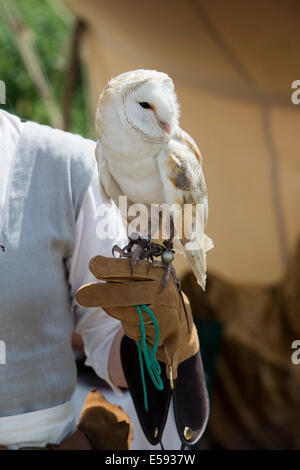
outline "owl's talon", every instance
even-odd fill
[[[114,258],[115,256],[115,252],[119,253],[120,257],[128,257],[132,256],[130,254],[125,252],[123,248],[122,250],[118,245],[114,245],[112,249],[112,254]]]
[[[137,245],[137,246],[134,250],[131,257],[130,261],[131,267],[131,275],[133,275],[133,270],[135,265],[137,261],[140,257],[143,252],[143,247],[141,245]]]
[[[166,271],[162,280],[161,291],[165,288],[168,282],[170,274],[171,274],[180,291],[180,282],[177,277],[172,263],[175,251],[172,249],[173,245],[171,240],[167,240],[162,245],[154,243],[147,237],[142,236],[135,239],[129,237],[130,241],[128,245],[121,249],[118,245],[114,245],[112,251],[114,256],[115,251],[119,253],[121,257],[126,257],[130,259],[131,276],[133,276],[134,267],[138,259],[147,259],[149,263],[147,269],[147,274],[149,274],[151,268],[156,266],[163,267]],[[154,260],[154,257],[161,257],[161,261]]]
[[[162,281],[161,291],[159,292],[162,292],[166,286],[168,282],[171,270],[171,264],[167,264],[167,265],[164,264],[163,266],[165,267],[166,271]]]

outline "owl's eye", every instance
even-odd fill
[[[151,108],[150,104],[147,102],[139,102],[140,106],[145,109],[147,109]]]

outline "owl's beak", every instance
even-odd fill
[[[162,129],[167,133],[170,134],[171,132],[171,126],[169,124],[162,121],[159,121],[159,124]]]

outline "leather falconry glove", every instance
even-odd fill
[[[125,258],[109,258],[98,255],[90,260],[89,269],[98,280],[107,282],[92,282],[81,287],[76,294],[77,301],[82,305],[88,307],[102,307],[111,316],[121,321],[126,334],[121,343],[121,359],[124,372],[135,406],[142,427],[148,440],[154,445],[160,441],[166,420],[172,392],[177,429],[183,444],[194,443],[200,438],[205,428],[208,416],[208,400],[197,333],[188,300],[178,287],[171,274],[165,287],[162,291],[162,283],[165,273],[165,268],[152,264],[145,260],[137,260],[132,273],[129,260]],[[140,368],[138,357],[137,343],[142,339],[141,324],[143,322],[147,345],[152,351],[157,337],[157,331],[151,315],[142,310],[142,320],[136,306],[146,306],[154,313],[159,329],[159,339],[156,352],[156,357],[162,366],[163,392],[155,389],[147,373],[145,374],[146,386],[149,392],[149,408],[152,413],[146,413],[142,398],[143,388],[139,372]]]
[[[147,305],[154,314],[157,320],[159,329],[159,342],[156,357],[166,365],[166,373],[171,382],[177,378],[177,370],[180,363],[197,353],[199,349],[199,342],[197,333],[193,320],[189,303],[185,295],[179,292],[178,288],[171,275],[165,288],[161,290],[162,281],[166,271],[163,267],[153,266],[148,261],[138,260],[134,268],[132,276],[129,260],[122,258],[113,259],[100,256],[96,256],[90,260],[89,266],[90,270],[97,279],[106,281],[106,283],[91,283],[80,288],[77,293],[77,299],[80,304],[89,307],[102,306],[109,315],[121,321],[126,335],[137,342],[141,337],[141,321],[135,305]],[[153,350],[155,338],[155,330],[153,322],[150,316],[143,312],[147,342]]]

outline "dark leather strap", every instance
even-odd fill
[[[173,396],[173,401],[175,420],[178,433],[183,446],[194,444],[201,438],[206,426],[209,414],[209,402],[201,356],[200,351],[180,364],[178,370],[178,376],[174,383],[174,389],[172,395],[169,382],[165,372],[165,365],[161,362],[162,378],[164,385],[164,390],[160,391],[155,388],[147,372],[145,373],[149,410],[147,413],[144,404],[144,398],[138,356],[138,350],[135,341],[124,336],[121,343],[121,360],[125,376],[141,426],[148,441],[153,445],[158,445],[161,441],[167,418],[170,404],[171,396]]]
[[[79,429],[73,434],[67,438],[58,446],[56,450],[92,450],[92,448],[87,438],[84,433],[80,430]]]
[[[195,355],[187,359],[178,366],[178,377],[174,383],[173,402],[175,419],[180,439],[184,445],[194,445],[201,437],[205,429],[209,415],[209,401],[200,351],[198,351]]]
[[[161,392],[154,386],[149,375],[145,370],[145,378],[147,390],[149,412],[145,410],[143,389],[138,356],[138,349],[135,341],[124,336],[121,343],[121,360],[124,373],[142,429],[147,439],[152,445],[156,445],[160,443],[167,419],[171,396],[170,384],[165,372],[165,364],[160,363],[162,374],[161,376],[164,384],[164,388]]]

